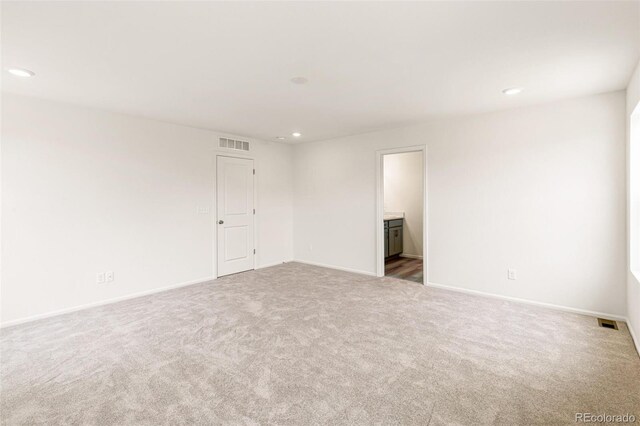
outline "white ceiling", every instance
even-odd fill
[[[538,2],[436,2],[414,3],[386,2],[213,3],[199,2],[2,2],[2,65],[27,68],[37,73],[32,79],[20,79],[3,72],[2,84],[5,91],[81,104],[267,140],[299,131],[304,135],[296,141],[310,141],[414,123],[438,117],[495,110],[577,96],[624,89],[640,54],[640,2]],[[502,88],[522,85],[526,91],[515,97],[503,96]],[[292,84],[289,79],[300,76],[310,80],[306,85]]]

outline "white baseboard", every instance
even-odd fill
[[[198,279],[184,282],[146,291],[138,292],[127,295],[72,307],[53,311],[13,320],[0,323],[0,328],[5,328],[25,323],[78,311],[94,307],[101,306],[148,295],[158,293],[169,290],[210,281],[214,280],[216,277],[205,277]],[[261,269],[286,263],[286,261],[260,265],[257,269]]]
[[[553,304],[514,297],[485,292],[476,290],[472,290],[459,287],[429,282],[426,284],[432,287],[469,294],[510,301],[520,303],[548,308],[562,311],[615,320],[627,323],[626,317],[614,314],[599,312]]]
[[[295,259],[291,261],[293,262],[300,263],[315,266],[338,270],[348,272],[365,275],[372,276],[376,277],[376,274],[371,272],[358,270],[356,269],[341,267],[333,265],[329,265],[310,261]]]
[[[261,269],[267,268],[284,264],[285,263],[291,262],[293,260],[284,260],[286,261],[275,262],[262,265],[257,267],[256,270]]]
[[[400,257],[408,258],[413,259],[423,259],[423,256],[418,255],[408,254],[403,253],[399,255],[401,256]]]
[[[632,325],[630,321],[626,320],[627,327],[632,338],[632,340],[634,344],[639,357],[640,357],[640,340],[638,340],[638,336],[635,333]]]
[[[574,313],[596,317],[606,318],[627,323],[629,325],[626,317],[620,315],[601,312],[582,309],[542,302],[491,293],[486,292],[430,282],[425,285],[437,288],[469,294],[521,303],[536,306],[567,312]],[[324,264],[316,262],[294,259],[293,262],[316,266],[371,276],[376,276],[376,274],[370,272],[357,270],[350,268],[340,267],[333,265]],[[631,333],[637,348],[637,340],[631,330]]]
[[[139,292],[95,302],[85,304],[63,309],[48,312],[14,320],[4,322],[0,324],[0,328],[5,328],[34,321],[47,318],[74,312],[86,309],[110,304],[166,291],[178,288],[201,283],[214,280],[214,277],[204,277],[198,279],[171,285],[155,289]]]

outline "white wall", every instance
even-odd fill
[[[625,316],[625,297],[625,92],[617,92],[544,105],[462,118],[296,146],[294,154],[294,257],[298,260],[375,273],[375,150],[423,144],[428,146],[428,258],[430,282],[579,309]],[[516,282],[507,279],[507,268],[516,268],[518,275]]]
[[[384,164],[384,212],[404,212],[403,238],[403,254],[417,256],[423,255],[423,184],[423,152],[410,152],[408,153],[391,154],[383,156]]]
[[[13,95],[2,94],[2,206],[2,323],[6,324],[49,313],[187,282],[212,278],[214,271],[213,221],[214,217],[214,161],[218,135],[214,132],[53,102]],[[258,267],[290,260],[292,256],[292,149],[289,145],[252,141],[253,154],[257,160]],[[96,285],[96,272],[114,270],[116,281],[107,285]],[[209,207],[210,214],[197,214],[197,207]]]
[[[296,259],[375,274],[375,149],[428,144],[429,238],[430,282],[617,315],[626,315],[625,294],[628,290],[629,318],[638,330],[640,292],[637,280],[625,274],[625,106],[624,93],[618,92],[549,104],[295,146],[252,141],[258,168],[258,266],[290,260],[294,242]],[[208,206],[213,213],[214,154],[218,133],[15,95],[2,95],[2,324],[57,311],[210,277],[213,272],[212,215],[197,215],[197,206]],[[95,284],[96,271],[114,270],[116,282],[102,287]],[[640,99],[638,69],[628,91],[628,105]],[[518,281],[506,280],[507,267],[518,269]]]
[[[640,352],[640,281],[638,277],[640,275],[640,271],[635,271],[636,276],[631,271],[630,267],[632,263],[628,258],[627,269],[627,314],[637,348]],[[627,107],[626,111],[628,135],[627,136],[627,150],[629,161],[631,161],[631,115],[634,110],[640,103],[640,62],[633,74],[627,89]],[[639,181],[640,171],[635,169],[632,175],[628,162],[627,167],[629,172],[627,176],[628,195],[629,199],[627,205],[627,218],[631,218],[630,204],[638,199],[632,201],[631,196],[637,196]],[[638,155],[637,153],[640,148],[640,143],[634,140],[635,161],[637,161]],[[631,238],[629,238],[629,252],[630,254]],[[631,194],[632,188],[635,193]],[[630,223],[628,223],[630,230],[631,228]],[[633,242],[638,244],[638,240]],[[640,167],[639,163],[636,167]]]

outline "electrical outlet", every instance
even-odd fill
[[[508,269],[508,279],[511,280],[516,280],[517,278],[517,274],[515,269]]]
[[[309,251],[313,251],[313,245],[311,244],[309,244]]]
[[[105,274],[103,273],[97,273],[96,276],[96,281],[98,284],[102,284],[105,283]]]
[[[105,281],[108,282],[112,282],[114,279],[114,275],[113,271],[108,271],[104,274],[105,278]]]

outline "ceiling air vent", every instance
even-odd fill
[[[232,149],[236,150],[249,151],[249,142],[245,141],[236,140],[227,138],[219,138],[219,145],[221,148]]]

